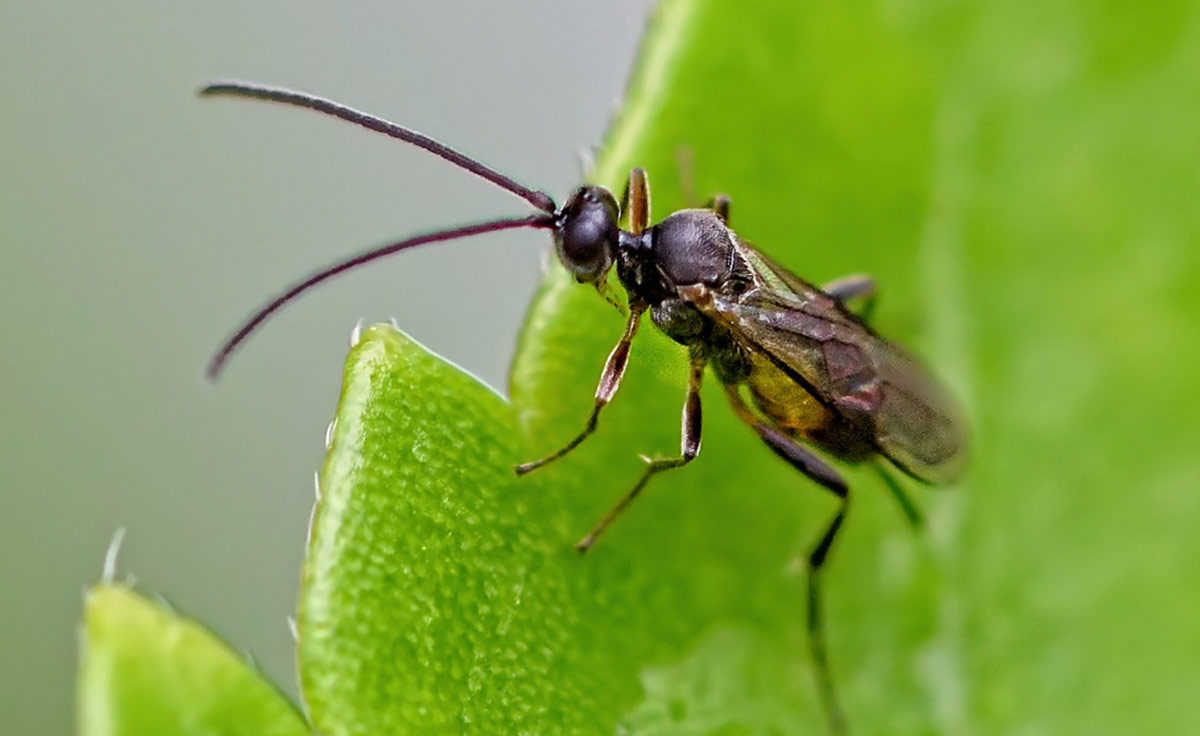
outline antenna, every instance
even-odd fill
[[[416,131],[335,102],[302,92],[252,83],[233,81],[222,81],[205,86],[198,91],[201,96],[232,96],[276,102],[305,108],[329,115],[419,147],[524,199],[536,208],[548,213],[555,213],[556,205],[552,198],[544,192],[527,187],[474,159]]]
[[[398,252],[429,243],[442,242],[491,232],[525,227],[536,228],[554,228],[555,218],[552,213],[530,215],[523,218],[501,219],[434,232],[416,236],[368,250],[327,267],[292,285],[249,317],[221,347],[211,359],[206,371],[207,378],[215,381],[232,353],[270,316],[305,291],[341,273]]]

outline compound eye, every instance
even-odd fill
[[[615,256],[619,232],[617,224],[616,202],[610,193],[597,187],[589,187],[577,191],[564,208],[562,220],[554,235],[557,253],[564,266],[581,282],[595,282],[601,280],[611,267]]]

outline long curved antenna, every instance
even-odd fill
[[[338,103],[302,92],[252,83],[233,81],[222,81],[205,86],[198,91],[201,96],[234,96],[283,103],[321,112],[414,145],[495,184],[527,201],[535,207],[551,214],[557,209],[553,199],[544,192],[528,188],[478,161],[418,132]]]
[[[368,250],[323,269],[296,283],[251,315],[213,356],[208,365],[206,375],[211,381],[216,379],[230,356],[268,317],[302,293],[336,275],[386,256],[424,244],[440,242],[497,231],[524,227],[539,228],[553,228],[555,218],[546,214],[535,214],[523,218],[501,219],[416,236],[383,246]]]

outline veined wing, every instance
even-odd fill
[[[830,297],[754,251],[746,257],[755,270],[756,287],[737,296],[710,292],[695,305],[728,330],[735,340],[751,351],[765,353],[772,362],[796,378],[807,391],[850,423],[870,433],[879,451],[912,476],[937,484],[956,480],[965,462],[967,441],[961,416],[953,399],[933,376],[901,347],[878,336]]]

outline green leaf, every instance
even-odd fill
[[[1200,494],[1200,431],[1189,408],[1200,404],[1197,364],[1178,361],[1200,333],[1199,123],[1193,101],[1200,83],[1200,42],[1194,4],[1060,1],[1047,3],[670,3],[598,167],[597,180],[616,189],[634,164],[650,170],[658,217],[684,204],[675,160],[679,146],[690,149],[697,197],[731,193],[735,229],[799,274],[816,281],[867,270],[880,280],[879,330],[913,345],[964,396],[977,431],[973,463],[963,487],[918,494],[930,517],[928,534],[913,540],[875,480],[855,473],[856,500],[827,576],[831,657],[855,733],[1084,732],[1190,732],[1200,727],[1190,694],[1200,690],[1200,585]],[[724,579],[736,575],[777,597],[776,617],[796,616],[791,629],[764,627],[768,640],[794,639],[800,613],[793,598],[767,587],[816,534],[831,508],[820,492],[755,443],[708,386],[703,456],[690,467],[658,480],[596,552],[597,567],[617,555],[693,595],[744,595]],[[531,311],[512,378],[512,398],[537,455],[577,431],[590,403],[587,390],[621,326],[609,308],[556,271]],[[685,368],[681,349],[653,333],[639,337],[626,381],[590,446],[547,472],[580,530],[637,474],[633,453],[672,451]],[[701,690],[669,696],[648,687],[643,711],[694,713],[708,696]],[[687,683],[707,645],[692,643],[692,654],[661,654]],[[695,629],[718,625],[728,613],[687,600]],[[695,577],[675,567],[677,559],[712,568]],[[756,659],[763,673],[781,666],[769,656]],[[813,711],[811,687],[799,707]]]
[[[529,456],[511,408],[499,396],[387,326],[367,329],[351,353],[329,453],[320,480],[322,495],[314,519],[299,616],[301,681],[315,726],[331,735],[393,732],[566,733],[608,729],[639,696],[638,668],[644,661],[642,619],[624,600],[631,590],[656,612],[671,604],[658,585],[629,565],[625,571],[591,564],[570,549],[572,528],[554,491],[536,476],[518,481],[512,465]],[[660,631],[677,628],[672,616],[661,620]]]
[[[121,585],[104,584],[87,591],[81,638],[82,652],[78,686],[78,733],[82,736],[173,736],[298,736],[309,733],[303,719],[290,703],[241,657],[203,627]]]
[[[632,164],[652,172],[657,216],[685,204],[676,151],[690,150],[696,196],[729,193],[737,231],[811,281],[870,270],[880,281],[879,331],[911,344],[963,395],[977,431],[973,464],[962,487],[916,493],[930,520],[926,533],[914,535],[872,474],[848,469],[856,499],[827,575],[831,661],[855,733],[1189,733],[1197,728],[1200,578],[1198,429],[1186,410],[1200,399],[1196,369],[1172,359],[1198,335],[1200,141],[1189,105],[1200,83],[1200,35],[1188,4],[1108,3],[730,3],[669,0],[656,16],[627,101],[599,161],[596,179],[618,191]],[[733,416],[710,377],[705,390],[704,450],[695,464],[657,479],[588,557],[575,556],[569,546],[638,477],[638,455],[675,452],[684,375],[683,351],[649,328],[639,336],[625,382],[595,436],[568,458],[524,479],[512,477],[511,465],[554,449],[581,429],[601,365],[623,322],[610,306],[554,268],[531,310],[513,369],[511,404],[385,326],[368,330],[351,354],[314,522],[300,611],[302,684],[316,727],[330,735],[394,733],[824,733],[805,648],[802,557],[834,510],[832,500],[768,452]]]

